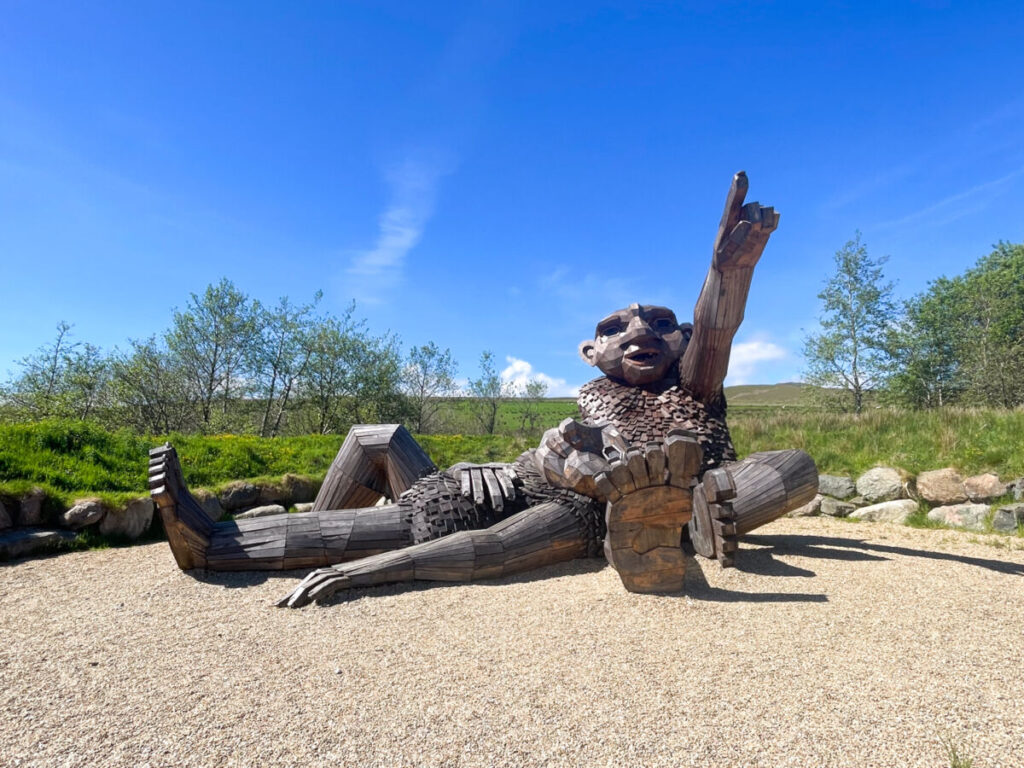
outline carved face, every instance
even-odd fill
[[[680,325],[672,311],[664,307],[634,304],[612,313],[597,324],[595,338],[581,343],[578,351],[587,363],[597,367],[608,376],[634,386],[653,383],[665,378],[684,351],[693,327],[688,323]]]

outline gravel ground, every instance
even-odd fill
[[[657,597],[628,594],[603,561],[575,561],[526,576],[477,585],[379,587],[295,612],[270,607],[298,582],[299,573],[186,575],[177,570],[165,544],[76,553],[0,566],[0,764],[54,766],[480,765],[839,766],[949,766],[944,743],[951,742],[979,768],[1024,766],[1024,540],[817,519],[777,520],[743,545],[736,570],[701,560],[689,561],[686,597]]]

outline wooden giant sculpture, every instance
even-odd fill
[[[816,466],[806,453],[794,450],[757,453],[737,462],[726,423],[723,388],[732,339],[741,322],[752,273],[780,216],[772,208],[744,202],[748,180],[742,171],[734,178],[715,242],[712,263],[696,306],[693,324],[680,324],[668,308],[633,304],[599,321],[594,338],[580,344],[580,355],[605,375],[582,387],[578,402],[584,423],[568,419],[546,433],[540,445],[509,464],[457,465],[440,472],[405,429],[397,425],[356,426],[347,435],[310,512],[214,523],[187,490],[174,449],[169,444],[150,452],[150,487],[161,513],[174,557],[182,569],[240,570],[316,568],[280,605],[295,607],[327,598],[338,590],[382,583],[418,580],[467,581],[507,575],[603,551],[630,591],[669,592],[682,589],[685,563],[680,541],[685,527],[697,553],[732,566],[738,537],[811,500],[817,489]],[[384,496],[395,503],[373,507]]]

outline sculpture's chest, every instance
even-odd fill
[[[584,419],[609,421],[616,426],[629,443],[640,443],[664,438],[671,428],[683,428],[696,433],[703,448],[705,467],[718,466],[722,461],[735,460],[735,452],[730,438],[723,408],[709,406],[695,400],[677,385],[658,391],[621,385],[607,377],[592,381],[582,388],[577,402]]]

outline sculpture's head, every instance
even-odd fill
[[[579,347],[580,356],[589,364],[597,367],[608,376],[633,386],[653,383],[665,378],[682,355],[693,331],[690,323],[679,324],[672,310],[658,306],[633,304],[626,308],[612,313],[597,324],[594,339],[582,342]]]

